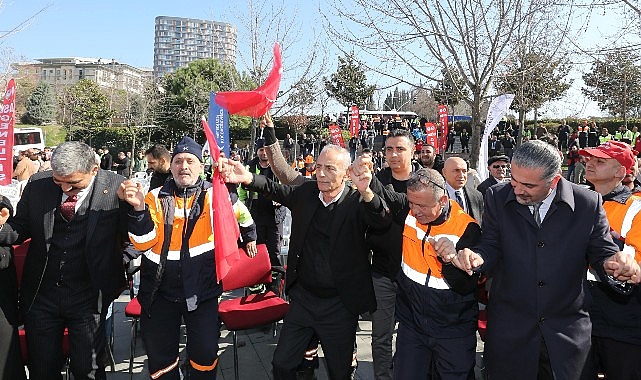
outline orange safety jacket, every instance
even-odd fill
[[[610,231],[614,241],[623,247],[621,251],[635,258],[636,262],[641,262],[641,197],[632,195],[623,203],[616,200],[608,200],[604,201],[603,205],[610,227]],[[602,281],[592,268],[588,269],[588,280],[593,281]]]
[[[450,338],[475,335],[478,315],[478,304],[475,289],[475,278],[448,264],[446,268],[449,274],[444,275],[444,267],[428,240],[432,238],[437,240],[442,237],[450,239],[458,247],[457,243],[474,244],[480,235],[478,224],[454,201],[449,200],[450,209],[444,212],[450,212],[442,222],[425,225],[418,223],[411,210],[404,221],[401,271],[397,277],[399,288],[396,306],[396,316],[399,322],[411,326],[415,330],[435,338]],[[466,282],[471,282],[471,287],[464,293],[459,293],[461,279]],[[451,271],[457,271],[459,279],[453,279]],[[458,282],[448,283],[447,279]]]
[[[470,223],[477,223],[455,202],[450,201],[451,212],[449,218],[443,223],[439,225],[420,225],[411,211],[406,218],[403,234],[402,258],[401,269],[406,276],[416,283],[436,289],[450,289],[449,285],[443,277],[442,264],[432,246],[428,241],[429,237],[437,240],[442,237],[446,237],[456,245]]]

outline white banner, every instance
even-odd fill
[[[514,94],[505,94],[494,98],[489,107],[484,132],[481,139],[481,145],[479,154],[478,169],[477,171],[481,179],[484,180],[488,177],[487,161],[488,157],[488,140],[492,131],[497,125],[501,119],[507,112],[515,96]]]

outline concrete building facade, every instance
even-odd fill
[[[101,87],[110,89],[125,90],[130,93],[141,94],[144,90],[146,83],[153,79],[153,74],[151,70],[138,68],[112,60],[104,60],[97,58],[66,57],[68,58],[46,58],[38,59],[34,62],[24,62],[14,65],[19,78],[27,79],[34,83],[41,81],[48,83],[54,88],[68,87],[73,85],[81,79],[88,79],[95,82]]]
[[[158,16],[155,20],[154,65],[153,71],[156,78],[182,67],[195,60],[213,58],[223,62],[229,63],[235,66],[236,62],[237,34],[236,28],[229,23],[187,18],[164,16]]]

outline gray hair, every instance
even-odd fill
[[[338,145],[328,144],[321,150],[320,154],[327,152],[332,151],[338,154],[339,158],[343,165],[343,170],[347,170],[351,163],[351,158],[349,153],[346,149],[339,146]]]
[[[77,172],[86,173],[90,173],[96,165],[96,157],[94,151],[87,144],[77,141],[69,141],[61,144],[53,151],[51,158],[51,167],[54,173],[59,176],[68,176]]]
[[[522,168],[543,170],[542,180],[551,181],[557,175],[561,173],[562,159],[557,149],[549,143],[538,140],[531,140],[518,147],[514,152],[511,163]]]
[[[407,190],[415,191],[428,190],[432,192],[434,199],[438,199],[445,195],[445,189],[446,187],[444,178],[439,172],[433,169],[425,168],[421,168],[421,169],[411,172],[407,182]]]

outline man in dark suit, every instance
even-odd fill
[[[118,200],[116,192],[124,178],[114,173],[99,169],[92,149],[84,143],[71,141],[61,144],[53,153],[51,161],[52,171],[38,173],[31,177],[17,206],[16,215],[8,220],[6,210],[2,208],[0,243],[5,244],[19,243],[31,238],[22,278],[20,297],[20,305],[27,334],[27,345],[30,359],[29,378],[42,380],[61,379],[61,344],[64,329],[68,328],[70,343],[70,369],[75,379],[105,379],[106,339],[104,322],[108,306],[124,287],[125,283],[122,261],[121,242],[127,238],[126,214],[129,207]]]
[[[100,169],[107,170],[112,170],[113,162],[113,158],[109,151],[107,147],[103,147],[102,149],[103,153],[101,156],[100,167]]]
[[[484,195],[488,188],[496,184],[505,180],[508,171],[510,159],[506,156],[503,155],[499,156],[493,156],[489,158],[487,162],[488,166],[488,170],[489,174],[487,179],[486,179],[477,186],[477,190]]]
[[[113,170],[118,174],[124,177],[129,178],[130,174],[130,165],[131,161],[126,155],[124,151],[120,151],[117,156],[117,160],[113,164]]]
[[[574,380],[579,379],[590,348],[591,321],[588,314],[589,296],[587,292],[586,263],[599,272],[609,285],[621,292],[630,292],[632,287],[626,281],[639,283],[640,270],[638,264],[613,243],[599,194],[568,182],[561,176],[561,158],[554,146],[539,140],[525,142],[515,150],[512,160],[512,182],[491,187],[486,194],[481,241],[472,249],[459,250],[452,262],[458,267],[471,273],[473,269],[492,272],[493,277],[492,294],[489,299],[485,354],[487,373],[491,379],[563,379]]]
[[[483,195],[477,190],[467,185],[467,178],[468,170],[467,163],[461,157],[450,157],[445,162],[442,174],[446,182],[446,191],[449,198],[457,202],[466,213],[471,216],[480,224],[482,220],[483,208]]]
[[[289,208],[292,213],[292,229],[288,260],[286,289],[292,301],[290,311],[286,317],[273,360],[274,379],[296,380],[296,368],[302,360],[311,338],[315,334],[320,338],[331,379],[345,379],[349,376],[359,314],[374,310],[376,306],[371,277],[368,250],[365,241],[365,232],[368,226],[383,227],[390,223],[380,198],[368,189],[371,173],[352,179],[358,191],[345,186],[350,159],[348,150],[328,144],[317,158],[317,181],[307,181],[298,186],[281,185],[262,176],[250,173],[239,163],[221,160],[222,171],[229,182],[241,183],[257,191],[271,195],[273,200]]]

